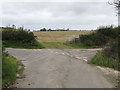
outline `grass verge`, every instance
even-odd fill
[[[89,62],[90,64],[94,64],[99,66],[112,68],[116,70],[118,70],[118,61],[114,59],[108,57],[104,55],[102,51],[99,51]]]
[[[14,58],[14,57],[9,55],[6,53],[4,53],[2,63],[2,72],[3,70],[2,75],[2,84],[3,88],[4,86],[9,84],[14,80],[15,80],[18,68],[18,66],[16,58]]]
[[[17,61],[15,57],[9,55],[8,53],[4,52],[3,51],[2,64],[2,87],[6,87],[12,83],[16,78],[17,74],[21,74],[23,72],[24,68],[25,67],[21,66],[20,70],[19,67],[21,64]]]
[[[69,46],[64,44],[64,42],[39,42],[44,46],[46,47],[44,48],[53,49],[70,49],[73,48]]]
[[[84,49],[93,48],[91,47],[86,45],[81,43],[82,44],[78,43],[75,43],[68,42],[64,43],[64,44],[71,47],[75,49],[79,49],[80,48]]]
[[[79,44],[73,43],[72,43],[68,41],[69,42],[40,42],[45,48],[54,49],[85,49],[92,48],[96,48],[98,47],[93,47],[82,44],[77,43]]]
[[[19,42],[15,41],[17,42],[13,41],[3,41],[3,45],[7,48],[19,48],[23,49],[21,48],[30,49],[39,49],[46,48],[38,42],[32,43],[25,43]]]

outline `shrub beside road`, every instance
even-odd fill
[[[37,43],[36,36],[34,36],[34,34],[32,32],[18,29],[8,28],[3,28],[2,31],[2,36],[3,44],[5,47],[20,48],[28,48],[26,49],[33,48],[41,48],[39,49],[44,48],[38,41]]]
[[[6,52],[4,50],[3,48],[2,55],[2,87],[6,87],[12,83],[13,83],[13,82],[16,78],[18,73],[19,75],[22,74],[23,70],[24,70],[24,66],[18,61],[17,60],[16,58],[10,55]],[[19,68],[20,67],[22,68]]]
[[[12,56],[11,56],[7,53],[3,51],[2,56],[2,85],[3,87],[10,84],[12,81],[16,79],[16,76],[18,68],[18,64],[16,58],[15,58]]]

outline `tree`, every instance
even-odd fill
[[[39,31],[47,31],[46,28],[44,28]]]
[[[120,13],[119,9],[120,11],[120,1],[118,0],[114,0],[113,5],[114,3],[114,5],[118,11],[118,13]]]
[[[111,3],[109,2],[110,5],[114,5],[116,9],[118,17],[118,26],[120,26],[120,0],[115,0]]]
[[[12,28],[15,29],[15,25],[13,23]]]
[[[27,30],[30,31],[30,29]]]
[[[48,29],[48,31],[52,31],[52,29]]]
[[[115,0],[111,3],[112,2],[107,2],[111,5],[114,5],[117,11],[119,11],[120,7],[120,1],[119,0]]]
[[[65,30],[68,31],[69,31],[69,27],[68,29]]]

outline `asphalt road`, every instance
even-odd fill
[[[24,78],[19,78],[13,86],[13,87],[22,88],[112,88],[113,86],[104,76],[103,72],[95,66],[86,63],[89,60],[96,54],[97,50],[98,49],[66,49],[62,50],[58,49],[15,49],[9,48],[5,50],[14,56],[19,60],[25,65],[25,69],[23,73]]]

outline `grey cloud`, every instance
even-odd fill
[[[15,3],[4,3],[2,6],[3,13],[2,17],[3,21],[3,25],[14,24],[18,25],[19,26],[24,24],[27,27],[25,28],[38,29],[43,27],[52,28],[68,28],[66,27],[73,29],[94,29],[100,25],[108,25],[113,24],[117,25],[117,17],[115,16],[115,12],[113,7],[104,2],[105,3],[101,3],[95,2],[97,3],[87,2],[49,2],[31,2],[17,3],[13,2]]]

